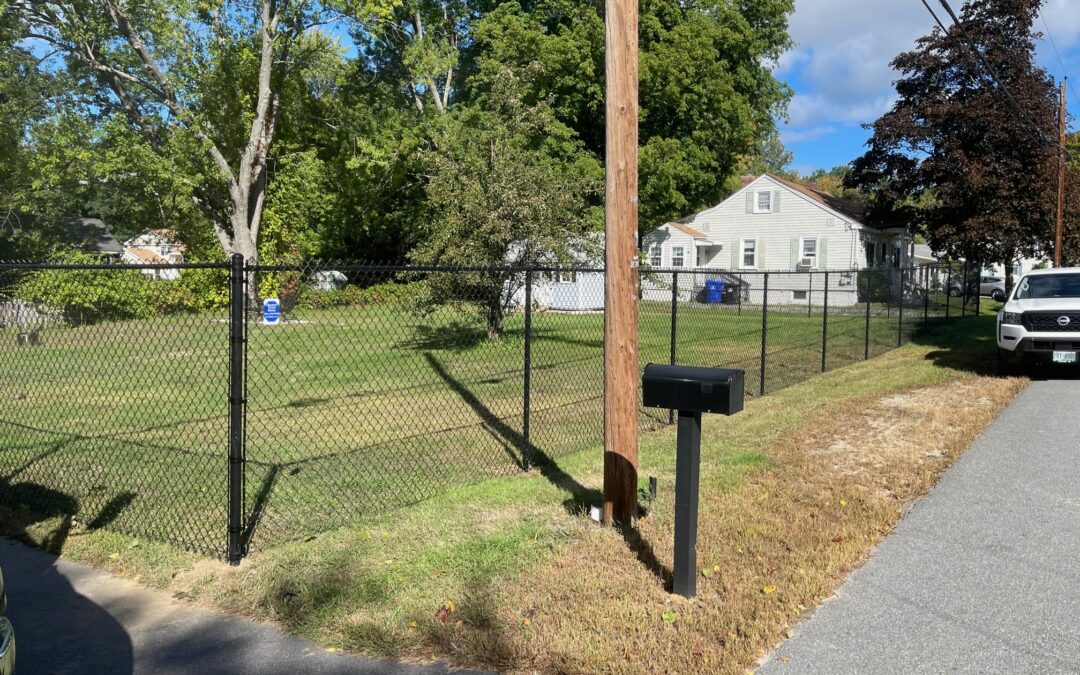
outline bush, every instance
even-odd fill
[[[98,321],[150,317],[155,311],[151,282],[138,271],[129,269],[99,270],[44,269],[29,274],[16,290],[16,297],[61,312],[66,322],[77,324],[93,323]],[[52,262],[60,264],[96,264],[100,262],[95,256],[79,252],[65,252],[54,257]]]

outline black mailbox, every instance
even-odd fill
[[[669,409],[678,411],[714,413],[732,415],[742,410],[744,401],[744,370],[649,364],[644,369],[642,380],[643,406]]]
[[[664,408],[679,411],[676,460],[674,559],[672,590],[685,598],[696,595],[696,545],[700,464],[700,442],[702,413],[736,414],[744,408],[744,371],[740,370],[649,364],[645,367],[642,379],[643,404],[648,407]]]

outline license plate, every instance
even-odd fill
[[[1067,351],[1054,351],[1052,359],[1054,363],[1069,364],[1073,364],[1077,363],[1078,357],[1077,352]]]

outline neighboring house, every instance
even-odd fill
[[[73,218],[64,221],[60,235],[60,241],[65,244],[76,246],[88,253],[97,254],[105,258],[114,259],[122,256],[124,250],[103,221],[95,218]]]
[[[912,262],[914,266],[926,266],[935,265],[940,262],[938,258],[934,253],[929,245],[925,244],[914,244],[912,247]]]
[[[1049,258],[1036,257],[1031,258],[1023,258],[1013,261],[1012,268],[1012,273],[1015,280],[1033,270],[1052,266],[1052,262]],[[986,272],[1000,278],[1005,278],[1005,266],[999,263],[987,267]]]
[[[661,226],[645,234],[641,244],[646,263],[653,268],[699,270],[688,288],[680,284],[680,295],[696,295],[711,269],[723,273],[720,277],[740,283],[745,301],[755,304],[762,300],[763,272],[829,272],[829,304],[850,305],[859,302],[854,271],[872,268],[896,268],[910,265],[910,239],[906,228],[874,228],[861,222],[862,212],[851,203],[825,192],[767,174],[744,181],[743,187],[720,204],[685,218]],[[824,287],[824,275],[775,275],[770,284],[769,303],[808,304]],[[645,299],[670,299],[670,291],[657,284],[642,291]]]
[[[597,271],[562,271],[534,273],[532,296],[534,306],[557,311],[580,312],[602,311],[604,307],[604,273]],[[603,269],[604,265],[602,254],[604,240],[602,234],[598,234],[587,244],[581,241],[570,246],[571,267],[593,270]],[[516,279],[506,287],[508,307],[521,308],[525,303],[525,291],[523,279]],[[520,247],[514,247],[507,257],[507,264],[515,264],[520,256]],[[550,267],[558,267],[557,261],[553,260]]]
[[[124,243],[121,262],[134,265],[166,265],[183,263],[186,248],[172,229],[148,229]],[[179,270],[174,268],[168,269],[156,269],[149,266],[139,270],[148,278],[172,280],[179,278]]]

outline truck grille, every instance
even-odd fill
[[[1063,312],[1031,313],[1023,313],[1023,322],[1026,329],[1033,332],[1080,332],[1080,312]],[[1062,325],[1058,322],[1063,316],[1069,319],[1068,324]]]

